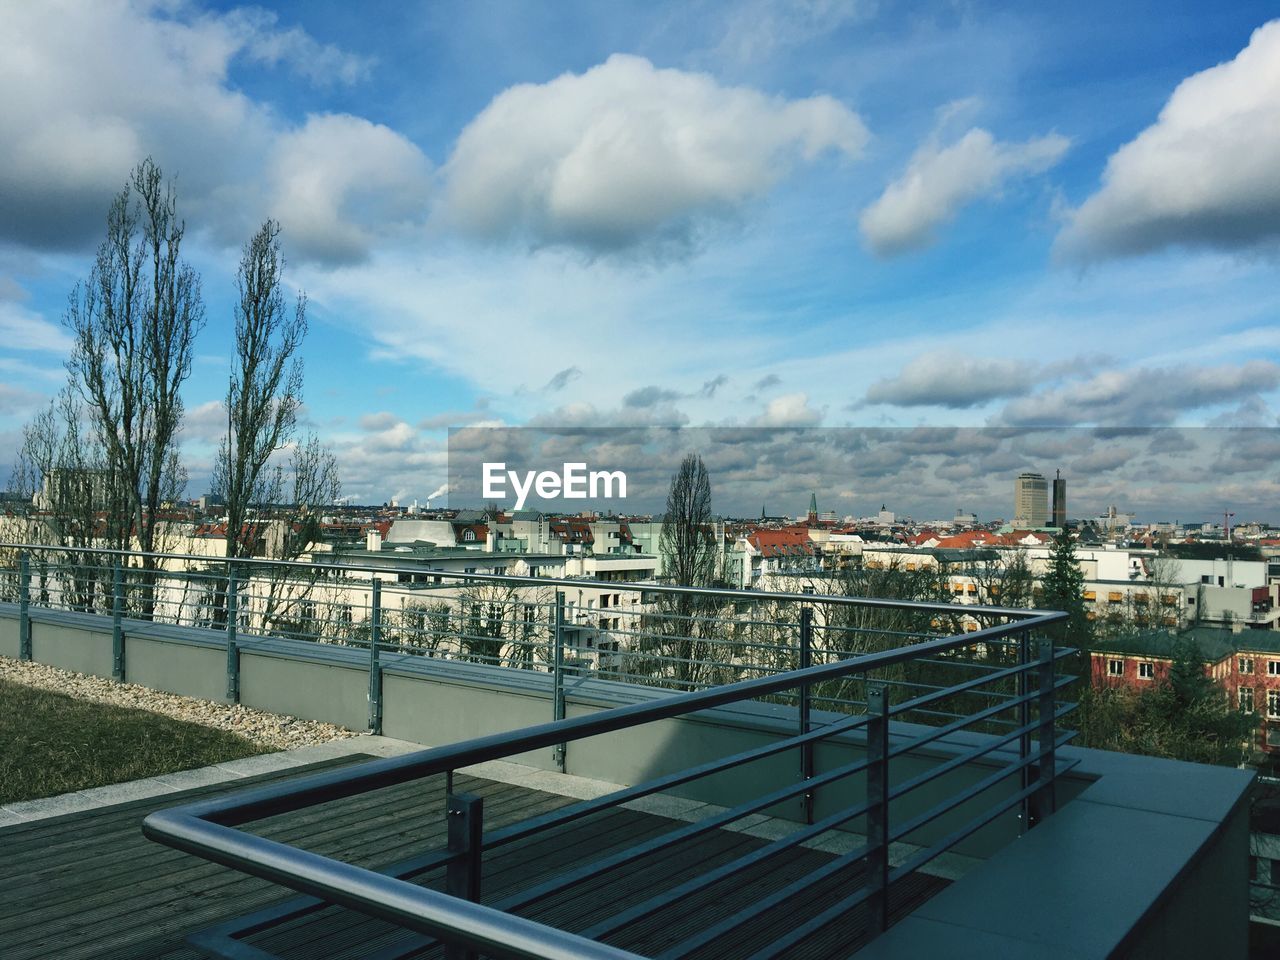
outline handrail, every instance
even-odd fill
[[[656,702],[626,705],[592,715],[567,719],[341,769],[152,813],[143,823],[143,832],[150,839],[317,897],[487,955],[525,960],[631,960],[637,956],[582,937],[305,851],[239,831],[237,824],[495,759],[771,694],[798,686],[867,672],[932,654],[1063,621],[1066,613],[1033,611],[1025,620],[876,653],[699,691],[671,694]]]
[[[1021,775],[1023,785],[1013,799],[982,815],[988,818],[1047,789],[1052,805],[1052,781],[1056,775],[1054,723],[1060,715],[1053,695],[1071,680],[1055,676],[1055,664],[1070,653],[1043,642],[1038,660],[1029,660],[1029,634],[1067,619],[1063,612],[800,593],[681,587],[662,584],[427,571],[442,580],[550,588],[598,587],[608,591],[697,595],[732,601],[790,601],[808,608],[823,605],[999,617],[1007,622],[947,636],[912,634],[919,642],[811,666],[802,655],[801,668],[689,692],[673,692],[656,699],[343,768],[199,801],[149,815],[142,830],[150,839],[448,943],[451,956],[473,951],[521,960],[636,960],[635,954],[504,912],[508,902],[485,908],[450,887],[447,894],[420,887],[397,875],[360,868],[238,830],[244,823],[439,774],[480,763],[588,738],[796,689],[807,691],[825,682],[857,677],[867,682],[867,714],[813,730],[803,720],[800,735],[655,780],[685,782],[721,768],[796,747],[811,751],[814,742],[856,728],[867,731],[867,758],[815,775],[810,766],[796,784],[783,786],[652,844],[669,845],[785,799],[803,795],[810,818],[812,789],[864,770],[868,775],[868,800],[845,810],[845,819],[878,810],[877,857],[907,828],[887,826],[889,800],[1017,740],[1020,760],[999,776]],[[25,552],[137,558],[213,566],[203,571],[156,569],[157,576],[218,576],[218,567],[245,572],[260,568],[330,572],[422,575],[421,566],[284,561],[0,543],[0,548]],[[1005,645],[1018,640],[1021,660],[1014,666],[987,667],[980,676],[943,686],[873,679],[872,674],[910,661],[947,662],[936,657],[978,645]],[[949,761],[890,789],[887,771],[891,759],[974,724],[995,724],[997,716],[1012,709],[1020,713],[1013,729],[954,755]],[[888,721],[912,712],[956,719],[890,746]],[[996,703],[955,715],[921,708],[948,697],[996,696]],[[520,896],[567,883],[611,862],[609,857],[523,892]],[[895,705],[885,696],[886,683],[929,691]],[[427,860],[459,866],[451,829],[450,849],[430,855]],[[1018,694],[980,689],[1017,680]],[[647,854],[643,845],[614,856],[622,862]],[[652,793],[647,784],[618,791],[618,796]],[[1022,681],[1038,670],[1040,680],[1033,692]],[[960,802],[953,796],[934,809],[945,812]],[[1040,752],[1033,755],[1029,738],[1039,731]],[[882,800],[873,799],[871,775],[875,772]],[[1038,720],[1030,721],[1031,704],[1038,703]],[[529,823],[503,829],[528,832]],[[881,920],[886,901],[877,893]],[[802,624],[800,646],[808,642]]]
[[[80,553],[114,556],[190,561],[224,565],[296,568],[306,570],[347,570],[365,573],[395,573],[422,574],[462,581],[492,582],[526,586],[580,588],[584,586],[599,586],[607,590],[650,593],[679,594],[741,600],[771,600],[844,606],[857,606],[930,612],[962,610],[965,614],[1008,617],[1017,620],[1029,620],[1043,612],[1030,609],[975,605],[958,607],[954,604],[825,594],[704,587],[686,587],[668,584],[627,581],[604,581],[585,578],[522,577],[504,574],[483,574],[431,569],[424,572],[423,567],[338,562],[328,563],[316,558],[309,562],[255,558],[234,558],[174,553],[134,551],[104,548],[68,547],[1,542],[0,549],[66,553]],[[481,551],[477,556],[496,556]]]

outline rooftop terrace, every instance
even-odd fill
[[[460,576],[456,612],[444,623],[392,635],[385,620],[396,601],[377,581],[343,586],[366,591],[360,625],[326,644],[263,630],[262,601],[282,570],[296,579],[304,571],[250,562],[231,572],[204,558],[181,558],[163,575],[127,569],[137,558],[42,556],[35,549],[15,558],[0,615],[0,651],[173,689],[234,699],[304,717],[361,725],[428,747],[415,753],[339,765],[291,779],[8,828],[0,868],[22,888],[21,904],[0,906],[1,950],[48,944],[105,956],[167,956],[182,935],[218,956],[253,958],[308,956],[594,958],[925,956],[1244,956],[1247,925],[1245,773],[1071,748],[1061,666],[1073,655],[1041,637],[1060,614],[973,607],[991,624],[974,633],[950,634],[947,605],[848,597],[704,591],[613,583],[592,585],[645,598],[616,628],[626,657],[567,669],[566,595],[584,582]],[[209,583],[231,599],[223,624],[198,622]],[[510,626],[476,632],[476,598],[495,608],[479,614]],[[160,923],[166,940],[144,943],[140,916]],[[358,596],[325,600],[360,611]]]

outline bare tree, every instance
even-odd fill
[[[64,548],[58,556],[59,573],[55,587],[73,609],[91,611],[108,596],[109,578],[87,550],[97,545],[104,530],[104,519],[121,513],[110,465],[100,444],[86,428],[84,405],[75,391],[66,387],[23,428],[23,439],[13,471],[11,489],[20,494],[29,506],[23,523],[22,541]],[[38,556],[42,589],[49,589],[45,553]]]
[[[278,466],[278,476],[270,481],[289,493],[291,499],[281,514],[271,519],[269,535],[276,538],[269,551],[275,558],[287,561],[296,560],[321,540],[320,507],[336,500],[342,491],[336,457],[315,435],[309,434],[295,445],[290,457],[288,478]],[[261,624],[263,632],[274,632],[280,624],[297,621],[299,610],[314,608],[311,596],[321,568],[313,566],[301,574],[297,568],[271,566],[265,573],[259,572],[262,605]],[[328,629],[336,629],[336,623],[327,622]]]
[[[218,452],[213,473],[213,490],[225,499],[227,519],[226,555],[230,558],[252,557],[256,537],[244,534],[250,504],[278,503],[283,497],[282,471],[268,469],[270,459],[294,439],[303,380],[302,360],[296,354],[307,332],[305,296],[299,295],[291,311],[287,308],[282,287],[283,262],[279,241],[280,226],[268,219],[244,248],[237,278],[238,301],[235,320],[236,354],[227,396],[228,432]]]
[[[699,588],[711,586],[714,580],[719,546],[716,542],[709,475],[700,455],[688,454],[671,480],[658,548],[664,578],[674,585]],[[670,675],[684,688],[705,683],[711,636],[715,633],[711,620],[717,604],[689,593],[660,593],[647,625],[645,645],[655,647],[661,658],[654,666],[662,673]]]
[[[120,516],[109,518],[115,543],[126,548],[133,539],[144,554],[154,552],[161,505],[181,494],[186,478],[178,458],[177,440],[183,414],[180,386],[190,376],[194,339],[205,323],[199,276],[180,256],[185,226],[177,215],[175,190],[150,158],[134,171],[129,182],[112,203],[105,236],[87,280],[74,288],[63,320],[74,340],[67,366],[71,381],[86,403],[89,419],[102,446],[125,507]],[[150,617],[153,601],[149,595],[156,562],[144,555],[145,584],[142,616]]]

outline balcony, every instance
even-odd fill
[[[1039,636],[1061,614],[966,606],[993,626],[951,635],[929,625],[954,621],[950,606],[837,596],[700,591],[610,582],[609,589],[642,599],[622,609],[609,664],[566,670],[573,599],[594,582],[444,574],[442,584],[405,595],[359,568],[319,579],[309,567],[168,556],[153,574],[138,569],[139,557],[17,549],[0,585],[0,652],[179,691],[343,723],[424,745],[421,751],[316,771],[302,778],[150,805],[143,848],[136,827],[104,831],[83,820],[22,828],[31,851],[48,844],[91,852],[104,884],[125,843],[132,857],[172,847],[204,860],[199,888],[178,887],[151,911],[170,933],[133,956],[159,956],[187,936],[202,949],[226,957],[376,956],[479,955],[530,958],[949,956],[1117,956],[1155,950],[1163,956],[1243,956],[1247,922],[1245,793],[1251,774],[1072,748],[1062,664],[1073,655]],[[106,894],[84,909],[50,876],[38,892],[65,905],[44,911],[46,929],[13,918],[27,939],[7,941],[0,915],[0,955],[66,928],[79,931],[78,948],[132,920]],[[11,869],[26,897],[43,871],[35,855]],[[492,766],[523,770],[528,779],[503,789]],[[555,799],[559,783],[594,784],[575,800]],[[286,896],[268,904],[271,884]]]

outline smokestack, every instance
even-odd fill
[[[371,552],[380,552],[382,548],[382,536],[379,530],[375,528],[371,528],[367,534],[367,550]]]

